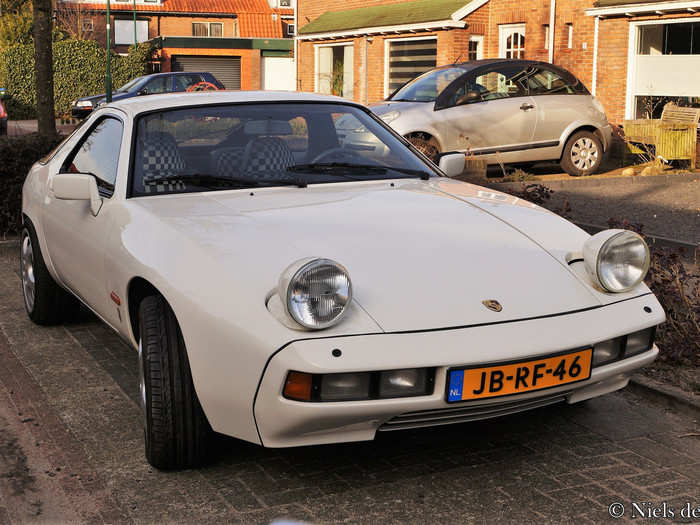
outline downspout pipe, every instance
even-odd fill
[[[301,91],[301,87],[299,83],[299,57],[298,32],[299,28],[298,23],[298,2],[299,1],[295,0],[294,5],[294,27],[295,31],[294,36],[294,51],[295,85],[297,91]]]
[[[554,53],[555,31],[556,9],[556,0],[551,0],[550,6],[549,39],[549,55],[548,59],[549,63],[553,63],[554,59]]]
[[[597,88],[598,61],[599,47],[599,36],[600,16],[596,16],[594,20],[594,46],[593,55],[592,78],[592,92],[593,96],[596,96]]]

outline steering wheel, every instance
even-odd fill
[[[205,81],[201,81],[201,82],[194,84],[190,86],[185,90],[188,92],[211,91],[218,91],[217,86],[209,82]]]
[[[336,147],[329,150],[322,152],[311,160],[312,164],[320,163],[328,158],[332,158],[333,162],[353,163],[361,160],[363,164],[367,163],[367,159],[358,153],[343,147]]]

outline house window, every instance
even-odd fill
[[[132,18],[128,20],[115,20],[114,25],[114,41],[115,45],[132,45],[134,42],[134,22]],[[149,40],[148,36],[149,24],[148,20],[136,20],[136,37],[138,44]]]
[[[292,5],[292,0],[279,0],[279,7],[291,7]]]
[[[223,37],[223,23],[210,23],[210,36],[213,37]]]
[[[470,61],[479,60],[483,59],[483,45],[484,37],[481,35],[472,35],[469,40],[468,45],[468,60]]]
[[[192,36],[199,37],[208,37],[209,35],[208,24],[200,22],[192,22]]]
[[[567,25],[568,35],[568,39],[567,48],[572,50],[573,46],[573,24],[569,23]]]
[[[223,37],[223,23],[219,22],[192,22],[192,36],[199,37]]]
[[[525,58],[525,40],[526,28],[525,24],[509,24],[499,26],[499,54],[500,58],[515,59],[521,59]]]
[[[295,36],[296,33],[294,24],[286,24],[286,35],[287,37],[291,37]]]
[[[692,22],[690,23],[677,23],[648,25],[640,27],[639,34],[639,45],[638,54],[643,55],[696,55],[700,54],[700,22]]]
[[[94,30],[94,26],[93,19],[91,18],[84,18],[82,21],[82,27],[83,31],[87,32],[91,32]]]
[[[544,25],[544,49],[549,49],[550,45],[550,26],[548,25]]]
[[[437,40],[434,36],[428,38],[387,40],[387,83],[387,95],[392,93],[406,83],[425,72],[435,67],[437,62]]]
[[[316,92],[324,94],[330,94],[340,96],[347,98],[352,98],[354,93],[354,47],[352,43],[349,44],[331,45],[320,45],[316,47]]]

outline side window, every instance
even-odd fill
[[[90,174],[96,177],[99,186],[105,193],[112,194],[116,180],[123,132],[123,124],[117,119],[108,117],[99,122],[96,126],[81,142],[68,158],[61,171],[63,173],[81,173]]]
[[[502,67],[483,73],[467,83],[466,89],[469,91],[475,91],[481,93],[481,99],[486,101],[512,97],[519,97],[528,95],[528,88],[525,81],[526,71],[518,67]]]
[[[146,84],[145,88],[148,94],[155,94],[169,92],[171,84],[171,77],[166,75],[161,76],[157,77]]]
[[[577,82],[572,78],[568,78],[549,70],[541,68],[536,68],[527,78],[528,87],[531,95],[570,94],[575,94]]]
[[[190,74],[185,75],[175,75],[175,91],[186,91],[190,87],[202,81],[202,77],[200,75]]]

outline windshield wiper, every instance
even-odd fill
[[[429,180],[430,174],[421,170],[405,168],[376,165],[370,165],[346,163],[313,163],[311,164],[300,164],[289,167],[287,170],[293,172],[304,172],[329,173],[337,175],[333,172],[353,171],[361,171],[370,172],[376,174],[386,174],[389,170],[415,177],[419,177],[423,180]],[[351,178],[354,180],[367,180],[360,178]]]
[[[197,186],[201,186],[210,188],[229,187],[238,187],[242,188],[255,187],[262,187],[281,184],[286,185],[293,185],[303,189],[308,186],[307,182],[299,178],[283,177],[285,178],[267,178],[263,180],[257,180],[249,178],[235,177],[226,177],[207,174],[179,174],[175,175],[152,178],[147,181],[151,184],[165,182],[175,182],[190,183]]]

